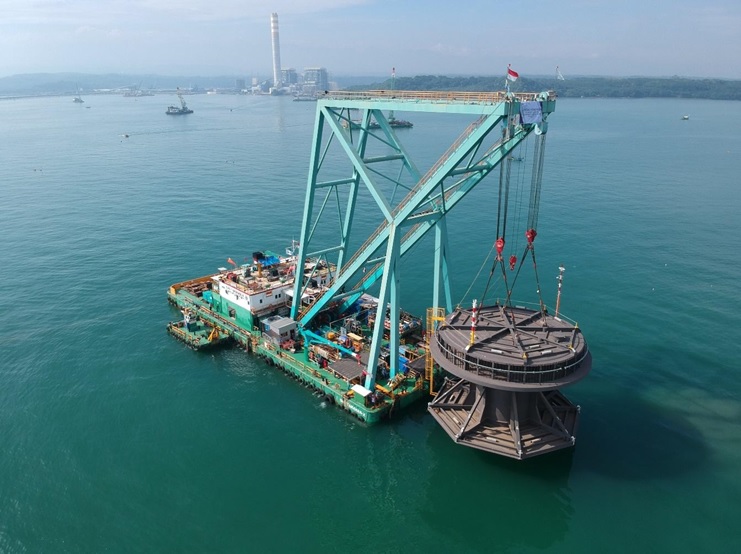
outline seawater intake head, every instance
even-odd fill
[[[479,307],[476,311],[459,309],[450,314],[440,326],[431,341],[430,348],[434,360],[446,371],[460,378],[485,387],[507,390],[553,390],[573,383],[585,377],[591,369],[591,357],[586,341],[577,325],[539,310],[497,304],[492,306]],[[471,342],[472,334],[467,332],[475,327],[475,340]]]
[[[546,311],[497,304],[477,309],[476,341],[472,345],[466,344],[466,329],[472,314],[466,310],[457,310],[448,316],[430,339],[430,351],[436,363],[448,373],[435,398],[428,406],[428,410],[443,429],[457,444],[521,460],[574,446],[580,410],[558,390],[585,377],[591,369],[592,359],[585,340],[577,326],[557,317],[548,315]]]

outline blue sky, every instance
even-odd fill
[[[279,13],[282,67],[324,66],[335,75],[388,75],[394,66],[399,77],[426,74],[503,75],[509,62],[522,75],[553,75],[557,64],[564,75],[659,76],[715,77],[741,80],[741,1],[737,0],[621,0],[531,0],[527,2],[488,0],[277,0],[270,2],[251,0],[0,0],[0,76],[40,72],[126,73],[269,76],[271,72],[270,12]]]

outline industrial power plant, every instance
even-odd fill
[[[253,79],[251,93],[258,94],[285,95],[290,94],[299,99],[311,100],[323,92],[337,88],[330,84],[327,68],[321,67],[306,67],[300,76],[295,68],[289,68],[283,69],[281,65],[280,38],[278,13],[273,12],[270,17],[271,40],[272,50],[272,67],[273,71],[272,80],[260,82],[257,78]]]

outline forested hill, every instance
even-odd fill
[[[543,78],[520,77],[516,82],[510,84],[512,92],[554,90],[561,97],[659,98],[688,98],[730,100],[741,100],[741,81],[733,80],[710,79],[631,77],[622,78],[606,77],[576,77],[559,80],[553,77]],[[503,90],[505,85],[505,77],[452,77],[429,75],[423,75],[409,78],[397,77],[393,86],[397,90],[427,90],[494,91]],[[361,87],[351,87],[355,90],[387,90],[392,88],[392,81],[389,79],[383,82]]]

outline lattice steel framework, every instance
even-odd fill
[[[551,93],[480,93],[389,91],[329,93],[318,100],[298,256],[326,258],[337,266],[330,288],[307,305],[297,300],[303,298],[309,281],[296,278],[291,316],[305,329],[309,329],[314,318],[332,304],[342,313],[380,280],[375,322],[383,322],[389,305],[390,330],[389,341],[392,379],[398,371],[400,294],[401,290],[400,259],[428,233],[435,230],[432,306],[445,306],[449,313],[452,309],[447,259],[448,255],[446,215],[532,132],[546,133],[548,115],[555,110],[555,95]],[[404,131],[394,129],[384,111],[471,115],[474,120],[428,171],[422,174],[399,138]],[[357,249],[352,248],[353,222],[358,210],[359,194],[364,186],[381,216],[381,224]],[[365,386],[373,390],[384,326],[376,324],[373,331]],[[339,239],[330,247],[318,231],[324,229],[321,223],[333,198],[337,205]],[[535,123],[523,123],[522,108],[536,105],[542,116]],[[331,151],[345,157],[343,169],[329,159]],[[407,192],[399,201],[400,191]]]

